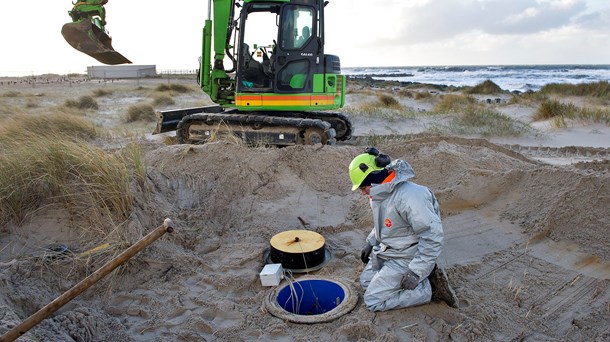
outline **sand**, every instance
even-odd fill
[[[120,270],[81,295],[22,336],[23,341],[407,341],[513,341],[610,341],[610,215],[610,163],[609,138],[604,147],[588,142],[586,125],[540,135],[508,140],[450,136],[418,136],[408,141],[387,141],[377,147],[390,156],[410,161],[416,173],[415,181],[434,190],[441,205],[446,244],[440,259],[460,300],[460,308],[451,308],[442,302],[379,313],[369,312],[362,303],[358,277],[362,267],[358,253],[372,223],[367,199],[351,191],[346,165],[365,148],[360,142],[368,133],[385,134],[386,123],[370,120],[357,122],[356,137],[349,145],[276,148],[250,148],[226,142],[195,146],[164,145],[155,137],[139,141],[146,154],[147,192],[138,197],[125,234],[133,242],[171,217],[177,227],[125,264]],[[85,264],[71,257],[57,258],[44,253],[50,243],[65,244],[77,252],[85,247],[73,228],[78,225],[62,207],[50,205],[41,208],[21,226],[10,225],[0,228],[0,335],[97,269],[113,253],[127,246],[112,246],[106,252],[92,255]],[[330,323],[296,324],[270,315],[263,302],[273,288],[262,286],[258,275],[264,265],[264,253],[272,236],[285,230],[306,228],[323,235],[333,258],[312,275],[354,284],[359,299],[355,309]],[[503,108],[525,118],[531,108]],[[562,144],[558,140],[576,131],[581,135]],[[597,134],[608,136],[608,127],[596,127]]]

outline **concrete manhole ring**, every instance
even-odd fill
[[[307,324],[328,322],[336,319],[352,311],[358,302],[358,294],[353,285],[342,280],[324,278],[320,277],[306,276],[290,281],[284,280],[279,286],[269,291],[264,300],[267,311],[274,316],[295,323],[303,323]]]

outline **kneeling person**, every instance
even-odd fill
[[[441,222],[439,206],[434,194],[427,188],[409,180],[416,175],[411,166],[405,161],[399,159],[393,161],[386,155],[380,153],[374,148],[368,148],[365,153],[355,157],[349,165],[349,172],[353,191],[358,189],[370,198],[370,204],[373,212],[374,226],[366,241],[361,253],[361,259],[366,265],[360,277],[361,285],[365,289],[364,302],[368,309],[374,311],[381,311],[418,305],[430,302],[432,297],[432,288],[428,277],[436,268],[436,261],[443,249],[443,228]],[[445,300],[452,306],[458,305]]]

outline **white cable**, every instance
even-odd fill
[[[323,313],[320,311],[322,311],[319,303],[319,299],[316,294],[312,286],[310,280],[309,285],[312,294],[315,299],[314,308],[313,308],[316,312],[317,313]],[[305,255],[305,253],[300,242],[301,241],[297,241],[301,250],[304,263],[307,274],[309,275]],[[304,291],[301,286],[302,291],[305,292]]]
[[[289,288],[290,288],[290,295],[286,300],[283,307],[285,308],[289,300],[292,305],[293,313],[300,313],[300,308],[304,295],[304,291],[300,283],[296,281],[296,280],[293,276],[291,271],[287,270],[286,269],[285,273]],[[294,285],[296,282],[301,290],[301,295],[299,299],[298,293]]]

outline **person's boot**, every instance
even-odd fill
[[[432,301],[444,301],[450,306],[455,308],[459,308],[459,301],[454,291],[448,282],[448,278],[444,270],[436,265],[428,278],[431,284],[432,290]]]

